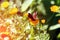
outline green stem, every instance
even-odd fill
[[[53,13],[51,17],[50,15],[50,17],[47,21],[46,23],[47,23],[53,18],[54,14]]]
[[[30,35],[31,35],[30,40],[33,40],[34,38],[34,32],[33,25],[30,30],[31,30]]]

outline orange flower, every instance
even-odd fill
[[[9,35],[5,34],[1,34],[1,36],[2,40],[11,40],[11,37]]]
[[[58,21],[58,24],[60,24],[60,18]]]
[[[0,27],[0,32],[6,32],[6,27],[2,27],[4,26]]]
[[[29,20],[31,25],[36,26],[39,22],[39,20],[37,19],[34,20],[30,19]]]
[[[42,23],[44,24],[46,20],[44,19],[42,19],[41,22]]]
[[[54,5],[50,7],[51,11],[53,12],[57,12],[59,9],[59,7],[55,5]]]

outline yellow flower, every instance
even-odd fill
[[[57,12],[59,9],[59,7],[55,5],[54,5],[50,7],[51,11],[53,12]]]
[[[17,8],[13,8],[8,12],[11,14],[15,14],[19,11],[18,10]]]
[[[24,17],[28,17],[28,13],[26,11],[24,14]]]
[[[2,34],[9,34],[9,32],[2,32]]]
[[[1,7],[6,8],[9,6],[9,2],[7,1],[3,2],[2,1]]]
[[[44,24],[46,21],[45,19],[42,19],[41,22],[42,23]]]
[[[60,18],[58,21],[58,24],[60,24]]]

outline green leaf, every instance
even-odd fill
[[[43,28],[43,29],[47,29],[48,27],[48,25],[44,25]]]
[[[60,38],[60,32],[57,37],[58,38]]]
[[[57,5],[60,5],[60,0],[57,0]]]
[[[28,6],[29,7],[33,0],[25,0],[21,7],[21,11],[23,12],[27,10]]]
[[[46,15],[46,11],[42,2],[37,6],[37,7],[38,12],[42,12],[45,16]]]
[[[60,28],[60,24],[55,24],[57,25],[50,26],[49,30],[54,30]]]
[[[60,14],[56,14],[56,16],[60,16]]]

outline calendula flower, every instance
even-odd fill
[[[36,26],[39,22],[39,20],[37,19],[33,20],[29,19],[31,25]]]
[[[31,25],[35,26],[39,23],[39,19],[34,19],[32,15],[30,14],[28,14],[29,20]]]
[[[53,12],[57,12],[59,9],[59,7],[55,5],[54,5],[50,7],[50,10]]]
[[[60,24],[60,18],[58,21],[58,24]]]
[[[9,6],[9,2],[7,1],[3,2],[1,4],[2,9],[3,8],[7,8]]]
[[[46,20],[44,19],[42,19],[41,22],[42,23],[44,24]]]
[[[12,8],[9,12],[9,14],[16,14],[18,12],[18,8]]]

